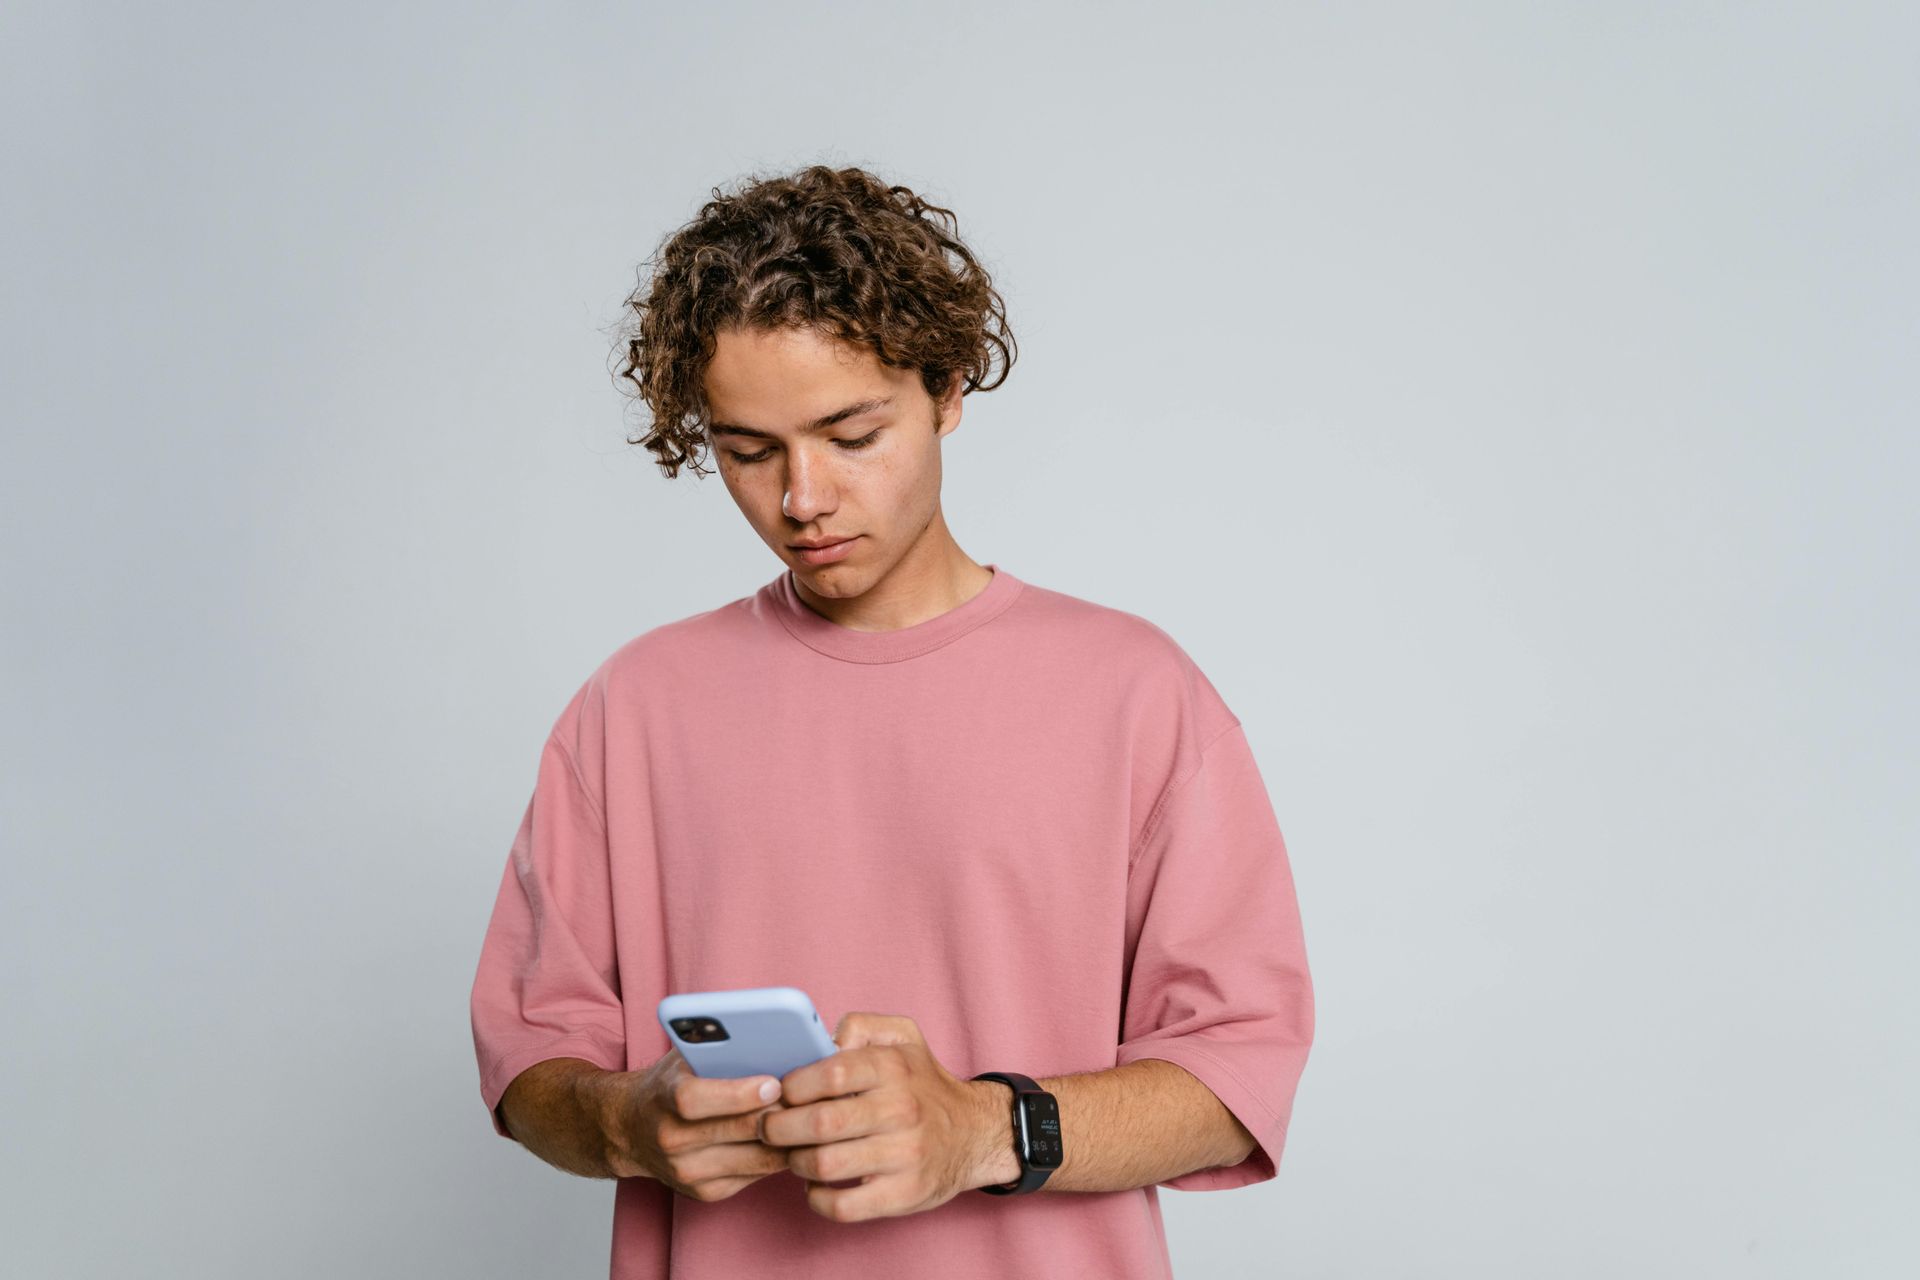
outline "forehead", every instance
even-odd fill
[[[888,369],[870,348],[808,330],[752,330],[735,328],[721,331],[702,381],[711,418],[768,430],[798,425],[855,399],[890,396],[900,388],[904,371]]]

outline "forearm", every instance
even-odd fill
[[[502,1118],[511,1135],[539,1158],[564,1171],[588,1178],[612,1178],[639,1173],[638,1169],[616,1172],[616,1161],[607,1136],[604,1115],[605,1094],[600,1082],[617,1075],[580,1058],[556,1058],[537,1063],[521,1072],[505,1090],[500,1107]]]
[[[1045,1182],[1040,1191],[1106,1192],[1150,1185],[1196,1170],[1236,1164],[1251,1153],[1256,1140],[1206,1085],[1181,1066],[1161,1059],[1142,1059],[1112,1069],[1036,1079],[1036,1084],[1057,1096],[1061,1117],[1064,1162]],[[1009,1088],[995,1081],[978,1081],[973,1087],[983,1091],[978,1148],[981,1154],[974,1186],[1008,1184],[1021,1176],[1011,1131]]]

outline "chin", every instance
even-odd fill
[[[816,566],[790,561],[791,568],[797,579],[818,594],[835,598],[848,598],[859,595],[870,588],[874,581],[865,569],[842,562]]]
[[[815,566],[792,564],[792,570],[799,579],[815,590],[827,595],[857,594],[858,590],[849,590],[857,586],[857,571],[849,566],[838,564]]]

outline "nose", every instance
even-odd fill
[[[804,524],[834,510],[838,492],[826,463],[805,457],[803,450],[790,453],[792,460],[788,470],[786,491],[783,496],[782,511],[790,520]]]

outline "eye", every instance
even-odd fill
[[[856,451],[869,447],[884,428],[877,428],[865,436],[852,440],[837,440],[833,441],[849,452]],[[728,455],[740,464],[756,463],[765,459],[773,452],[772,446],[751,454],[743,454],[729,450]]]

